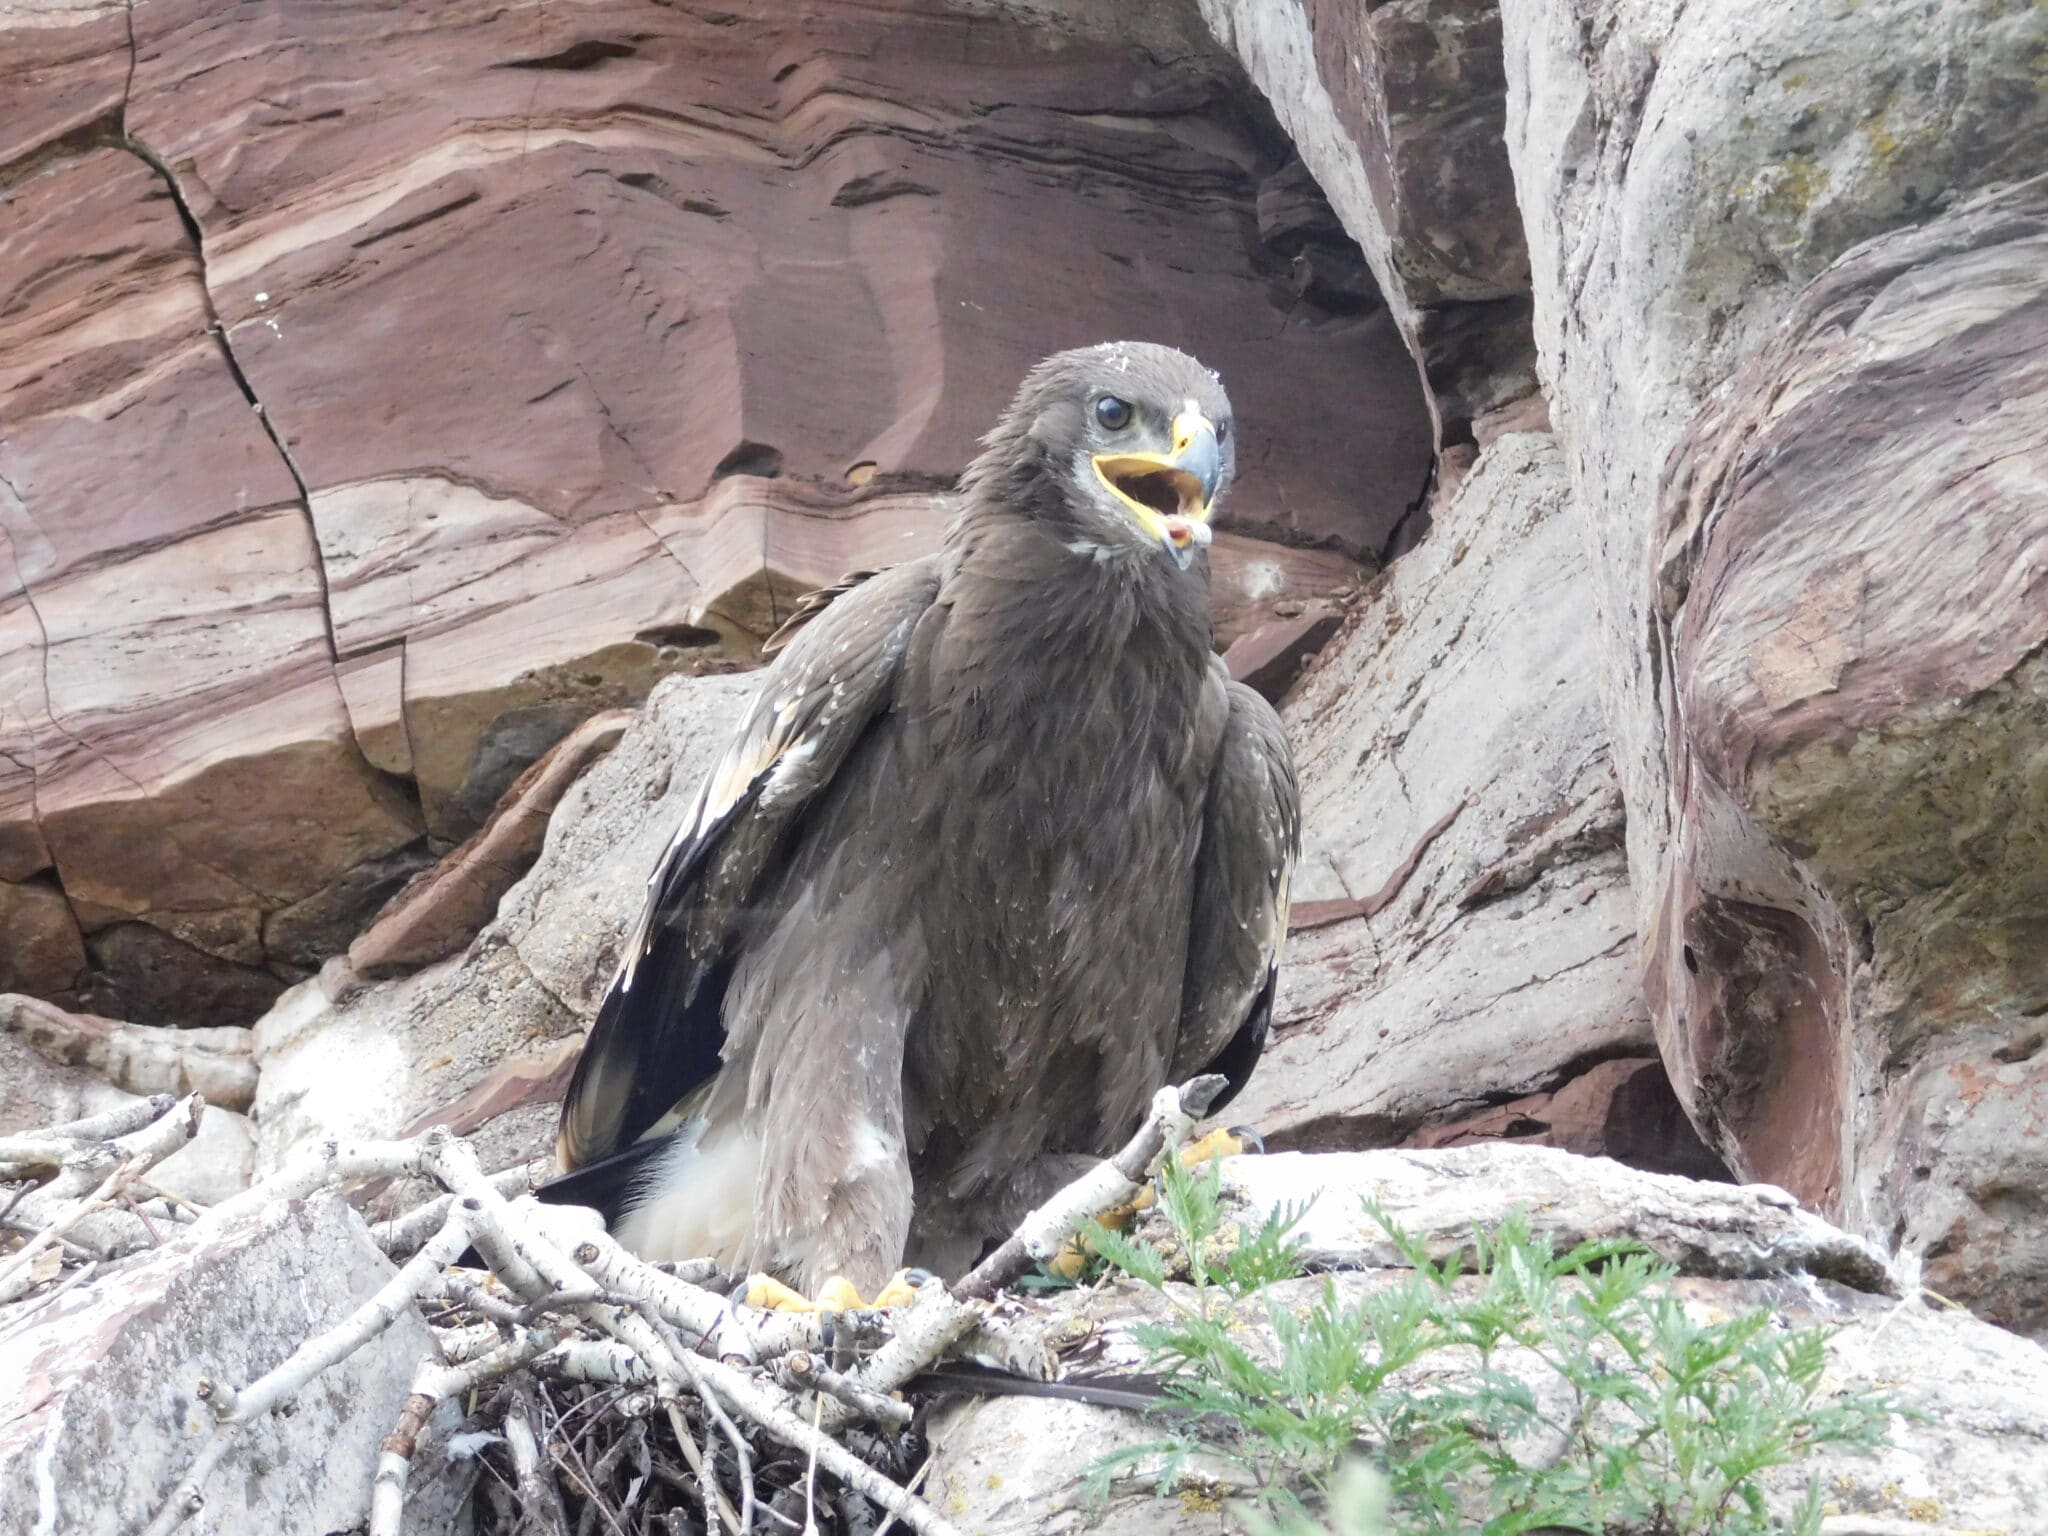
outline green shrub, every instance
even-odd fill
[[[1172,1306],[1171,1321],[1140,1326],[1135,1335],[1168,1385],[1173,1433],[1106,1458],[1093,1470],[1097,1485],[1156,1456],[1161,1491],[1175,1487],[1196,1455],[1232,1462],[1254,1489],[1241,1513],[1248,1530],[1284,1536],[1327,1530],[1346,1536],[1584,1532],[1607,1536],[1813,1536],[1821,1522],[1817,1488],[1785,1528],[1766,1509],[1760,1475],[1828,1446],[1875,1451],[1898,1404],[1885,1395],[1824,1393],[1827,1332],[1784,1327],[1762,1309],[1714,1324],[1696,1321],[1669,1287],[1677,1272],[1633,1243],[1587,1242],[1560,1254],[1518,1213],[1440,1262],[1368,1204],[1413,1268],[1400,1281],[1343,1300],[1327,1277],[1316,1300],[1295,1311],[1277,1304],[1264,1288],[1303,1269],[1293,1234],[1300,1212],[1279,1213],[1248,1237],[1235,1231],[1221,1211],[1220,1168],[1190,1174],[1169,1160],[1160,1205],[1173,1235],[1165,1249],[1097,1227],[1089,1235],[1106,1264],[1157,1289]],[[1379,1469],[1379,1480],[1350,1471],[1362,1454]],[[1261,1320],[1277,1349],[1249,1340]]]

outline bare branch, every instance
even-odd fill
[[[872,1389],[853,1377],[831,1370],[810,1353],[799,1351],[784,1357],[778,1364],[777,1376],[784,1386],[793,1392],[806,1390],[833,1399],[863,1418],[897,1428],[908,1427],[915,1415],[909,1405]],[[819,1427],[821,1420],[814,1416],[813,1427]]]
[[[419,1435],[439,1402],[509,1373],[559,1345],[562,1336],[558,1329],[527,1330],[509,1344],[465,1362],[445,1366],[424,1360],[415,1374],[413,1386],[393,1430],[382,1443],[373,1486],[368,1536],[400,1536],[405,1490]]]
[[[93,1178],[84,1165],[70,1161],[50,1184],[15,1203],[12,1219],[40,1227],[38,1234],[0,1266],[0,1304],[17,1298],[36,1284],[36,1258],[87,1220],[109,1210],[134,1179],[190,1141],[196,1133],[206,1105],[196,1093],[170,1106],[155,1120],[103,1143],[94,1151],[110,1153],[118,1161],[95,1188],[78,1198]],[[106,1164],[97,1154],[90,1161],[93,1173]],[[105,1253],[109,1245],[104,1241],[87,1245]]]
[[[1155,1095],[1148,1120],[1116,1156],[1090,1170],[1030,1213],[1014,1234],[952,1290],[962,1300],[987,1300],[1039,1262],[1049,1259],[1088,1222],[1136,1196],[1163,1156],[1181,1143],[1227,1085],[1223,1077],[1211,1074],[1194,1078],[1179,1088],[1163,1088]]]

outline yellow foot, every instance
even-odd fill
[[[872,1302],[863,1300],[857,1288],[843,1276],[833,1275],[821,1285],[815,1298],[808,1297],[771,1276],[759,1272],[749,1276],[743,1301],[750,1306],[770,1310],[810,1312],[845,1312],[903,1306],[915,1299],[917,1287],[930,1277],[922,1270],[902,1269],[885,1284]]]
[[[1240,1155],[1249,1150],[1262,1150],[1254,1133],[1242,1127],[1232,1128],[1219,1128],[1182,1147],[1179,1156],[1184,1167],[1194,1169],[1221,1158]]]

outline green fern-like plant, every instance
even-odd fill
[[[1653,1536],[1814,1536],[1821,1516],[1815,1491],[1786,1529],[1765,1508],[1762,1475],[1828,1446],[1875,1451],[1898,1404],[1880,1394],[1823,1394],[1827,1333],[1783,1327],[1765,1310],[1715,1323],[1698,1322],[1669,1290],[1677,1272],[1634,1243],[1589,1242],[1560,1253],[1517,1212],[1474,1238],[1469,1251],[1436,1259],[1377,1208],[1366,1206],[1412,1267],[1400,1280],[1344,1299],[1331,1279],[1305,1307],[1280,1306],[1268,1288],[1301,1273],[1297,1210],[1277,1213],[1248,1235],[1232,1229],[1222,1205],[1219,1168],[1193,1173],[1167,1162],[1159,1202],[1172,1238],[1162,1247],[1098,1227],[1090,1235],[1103,1264],[1160,1291],[1171,1316],[1134,1331],[1169,1390],[1173,1429],[1158,1440],[1116,1451],[1093,1469],[1098,1488],[1142,1462],[1170,1490],[1197,1456],[1233,1463],[1256,1491],[1241,1514],[1256,1536],[1377,1531],[1383,1517],[1405,1536],[1514,1536],[1537,1531]],[[1362,1454],[1378,1465],[1372,1480],[1353,1470]]]

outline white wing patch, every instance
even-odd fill
[[[686,1127],[655,1160],[630,1198],[631,1206],[613,1226],[614,1235],[629,1250],[653,1262],[710,1256],[727,1269],[740,1268],[752,1219],[761,1146],[758,1138],[735,1127],[722,1128],[705,1138],[695,1125]]]

